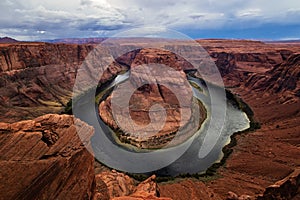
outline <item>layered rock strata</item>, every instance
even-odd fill
[[[91,190],[94,177],[94,170],[93,166],[94,158],[92,154],[86,149],[84,145],[89,146],[90,140],[93,133],[93,128],[69,115],[60,115],[50,114],[31,120],[23,121],[11,124],[0,123],[0,178],[1,176],[0,189],[1,199],[89,199],[93,196]],[[81,139],[77,136],[78,130],[82,135]]]

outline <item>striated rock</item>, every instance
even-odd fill
[[[246,86],[253,88],[253,89],[274,92],[276,93],[289,91],[294,93],[294,95],[299,96],[300,96],[300,82],[299,84],[300,78],[300,54],[292,54],[286,61],[279,65],[274,66],[274,68],[269,71],[264,75],[258,76],[252,76],[247,83]]]
[[[120,173],[114,170],[111,171],[103,172],[95,176],[96,187],[95,194],[93,198],[94,200],[99,199],[103,199],[108,198],[106,199],[111,199],[115,197],[126,196],[132,193],[134,189],[135,185],[134,181],[128,176],[122,173]],[[105,192],[103,192],[102,188],[107,188]],[[107,196],[104,198],[104,194],[105,195]]]
[[[132,195],[130,196],[141,197],[156,197],[158,192],[157,189],[157,185],[155,181],[155,175],[153,175],[138,185],[135,189]]]
[[[168,197],[175,200],[193,199],[210,200],[222,200],[226,198],[221,198],[212,188],[208,187],[202,182],[197,180],[191,179],[187,179],[181,181],[165,184],[166,183],[159,184],[159,189],[161,197],[162,196]]]
[[[258,197],[258,200],[273,200],[271,199],[283,200],[292,199],[296,194],[300,192],[299,187],[300,189],[300,168],[296,168],[293,173],[283,179],[278,181],[274,184],[267,187],[264,193]]]
[[[74,84],[79,65],[93,48],[93,46],[89,45],[43,44],[34,45],[36,44],[29,43],[28,45],[23,44],[10,46],[6,47],[2,47],[2,54],[0,53],[0,66],[5,72],[0,73],[0,110],[2,114],[0,117],[0,121],[7,122],[15,122],[20,120],[31,119],[49,113],[61,113],[71,98]],[[102,82],[108,81],[125,68],[113,62],[100,78]],[[27,63],[26,59],[36,59],[37,56],[39,63],[35,67]],[[9,68],[4,69],[8,63],[11,63]],[[1,59],[6,62],[1,63]],[[29,51],[28,56],[26,51]]]
[[[96,185],[93,198],[95,200],[103,200],[107,199],[122,200],[128,199],[137,200],[151,199],[166,200],[170,200],[170,198],[158,198],[159,194],[156,182],[155,181],[155,175],[151,176],[146,180],[142,182],[137,186],[134,180],[128,176],[122,173],[121,173],[114,170],[110,171],[106,171],[96,175],[95,179]]]
[[[93,45],[82,45],[60,44],[38,43],[20,43],[13,45],[0,46],[0,72],[23,69],[30,67],[38,67],[48,65],[63,65],[67,63],[70,64],[80,64],[90,51],[94,48]]]
[[[155,175],[153,175],[141,183],[136,187],[134,191],[130,196],[126,196],[113,198],[113,200],[154,200],[171,200],[171,198],[159,197],[159,193],[156,182],[155,181]]]
[[[94,172],[93,165],[94,159],[92,154],[85,148],[83,144],[89,145],[90,139],[93,133],[93,128],[87,125],[79,120],[67,115],[60,115],[50,114],[31,120],[23,121],[12,124],[0,123],[0,178],[1,176],[0,189],[1,199],[88,199],[92,196],[91,189],[94,177]],[[75,121],[83,137],[83,141],[78,137],[76,128],[74,124]]]
[[[0,120],[8,122],[14,122],[18,120],[30,119],[48,113],[58,113],[62,111],[64,107],[70,99],[72,95],[72,89],[76,74],[77,66],[65,64],[67,65],[51,65],[34,68],[29,68],[22,70],[2,73],[0,77],[0,109],[3,114],[1,115]]]

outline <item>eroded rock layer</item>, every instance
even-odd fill
[[[94,170],[93,165],[94,159],[92,154],[87,150],[83,144],[89,145],[91,137],[93,133],[93,128],[71,116],[50,114],[31,120],[23,121],[11,124],[0,123],[0,178],[1,176],[0,189],[1,199],[89,199],[92,195],[91,189],[94,178]],[[74,122],[82,135],[81,139],[78,137],[76,128]]]

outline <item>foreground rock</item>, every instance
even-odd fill
[[[116,197],[125,196],[129,195],[133,192],[135,185],[135,183],[132,178],[122,173],[117,172],[114,170],[110,171],[106,171],[96,175],[95,177],[95,181],[96,185],[93,199],[95,200],[110,199]]]
[[[266,200],[279,199],[277,200],[292,199],[297,193],[299,198],[300,186],[300,168],[298,168],[294,170],[295,171],[285,178],[266,188],[264,194],[258,197],[258,200]]]
[[[88,144],[93,132],[93,128],[78,120],[66,115],[56,115],[50,114],[31,120],[18,122],[13,124],[0,123],[0,178],[1,176],[0,189],[1,199],[90,199],[92,183],[94,179],[94,172],[93,165],[94,159],[88,150],[84,147],[83,143]],[[81,132],[84,136],[83,141],[78,137],[74,121],[75,121]]]
[[[214,200],[222,200],[226,198],[221,198],[213,189],[208,187],[202,182],[195,179],[188,179],[180,181],[174,183],[164,184],[165,183],[159,184],[160,193],[162,197],[163,196],[169,197],[175,200],[194,199],[209,200],[213,199]]]
[[[122,173],[117,172],[114,170],[110,171],[106,171],[96,175],[96,183],[94,195],[93,200],[104,200],[108,199],[119,200],[159,200],[171,200],[171,198],[166,198],[160,197],[159,191],[157,185],[155,181],[155,175],[150,177],[136,186],[136,181],[126,175]]]

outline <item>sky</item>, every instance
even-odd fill
[[[157,27],[174,30],[184,34],[192,38],[216,38],[274,40],[279,40],[300,39],[300,0],[147,0],[32,0],[0,0],[0,37],[6,36],[15,38],[19,40],[38,40],[64,38],[110,37],[123,31],[138,27]]]

